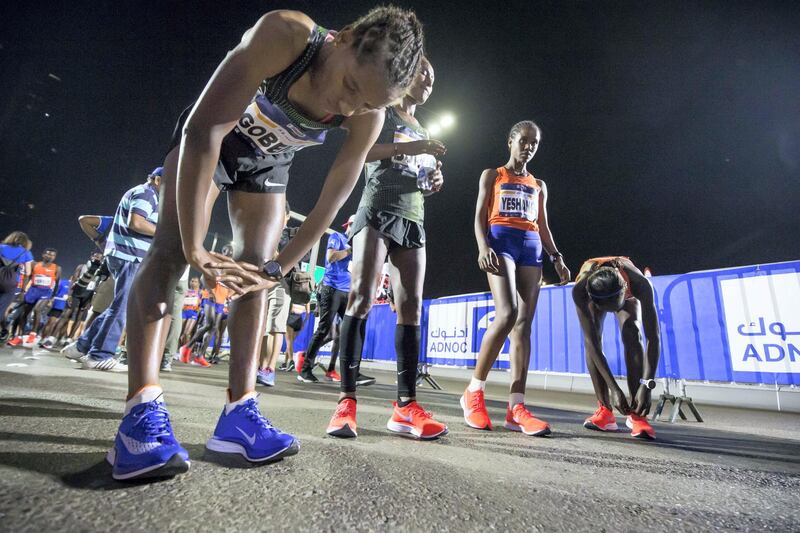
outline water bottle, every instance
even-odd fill
[[[424,166],[420,166],[418,172],[417,183],[418,189],[422,192],[424,196],[428,196],[433,194],[433,184],[431,176],[436,169]]]

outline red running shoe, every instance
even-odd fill
[[[335,437],[344,438],[353,438],[357,437],[356,412],[356,401],[351,398],[345,398],[339,402],[326,430],[327,434]]]
[[[191,354],[191,349],[189,345],[185,345],[180,348],[180,362],[186,364],[190,364],[191,358],[192,352]]]
[[[325,378],[330,381],[335,382],[341,382],[341,378],[339,374],[334,370],[330,370],[325,373]]]
[[[506,420],[504,426],[507,429],[520,432],[530,436],[545,436],[551,434],[551,429],[548,423],[535,417],[532,413],[525,408],[524,404],[516,404],[513,408],[509,406],[507,410]]]
[[[387,423],[387,428],[391,431],[398,433],[409,434],[421,440],[427,440],[436,438],[447,434],[448,430],[446,425],[433,419],[432,414],[426,411],[415,401],[411,401],[407,406],[403,407],[398,406],[397,401],[393,403],[393,415]]]
[[[626,418],[626,426],[632,430],[630,434],[634,437],[649,440],[655,440],[655,431],[646,419],[647,418],[632,414]]]
[[[298,351],[300,352],[296,352],[295,357],[296,361],[295,362],[295,368],[298,373],[300,373],[303,367],[304,361],[304,355],[305,355],[304,351]]]
[[[476,429],[485,430],[492,430],[492,424],[488,412],[485,406],[484,390],[471,392],[467,389],[459,400],[464,414],[464,419],[468,426]]]
[[[208,367],[212,365],[202,356],[198,356],[193,359],[192,363],[193,365],[197,365],[203,367]]]
[[[616,422],[616,419],[611,410],[602,405],[600,405],[593,415],[586,419],[583,425],[585,428],[600,431],[614,431],[618,430],[618,426]]]
[[[7,345],[14,347],[18,347],[18,346],[22,345],[23,341],[22,337],[18,336],[16,336],[9,341],[8,340]]]

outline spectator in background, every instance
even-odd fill
[[[46,248],[42,255],[42,261],[35,263],[32,269],[30,279],[26,285],[24,298],[21,304],[8,318],[5,327],[13,333],[16,328],[17,336],[7,343],[11,346],[18,346],[23,344],[23,336],[30,314],[41,300],[46,300],[52,297],[61,277],[61,267],[54,262],[57,256],[57,251],[53,248]],[[25,342],[29,345],[34,345],[40,317],[38,311],[34,316],[34,327]],[[41,310],[41,306],[36,309]]]
[[[30,251],[33,243],[23,231],[13,231],[0,244],[0,317],[4,316],[7,309],[14,299],[19,281],[25,282],[30,276],[32,268],[33,256]],[[3,322],[0,326],[0,346],[8,340],[9,332],[7,325]]]
[[[106,262],[114,280],[114,288],[113,299],[110,305],[75,342],[65,348],[64,353],[71,358],[79,357],[85,369],[91,369],[116,372],[127,371],[127,366],[117,361],[114,357],[126,320],[128,294],[137,271],[151,244],[158,219],[158,211],[159,189],[162,171],[162,167],[158,167],[149,174],[146,182],[127,191],[123,196],[116,211],[112,225],[107,237],[105,249]]]

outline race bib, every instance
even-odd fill
[[[272,155],[296,151],[305,147],[324,143],[326,130],[311,133],[303,131],[290,121],[283,111],[271,103],[262,95],[258,95],[245,110],[235,127],[235,131],[251,145],[258,152]]]
[[[37,287],[49,288],[52,286],[53,280],[51,277],[44,275],[36,274],[33,279],[33,285]]]
[[[191,297],[188,296],[184,298],[184,306],[187,307],[198,307],[199,305],[199,299],[196,295]]]
[[[536,221],[538,208],[538,189],[526,185],[505,183],[500,185],[499,198],[499,212],[500,216],[519,218],[531,221]]]
[[[399,170],[410,177],[417,178],[421,167],[432,169],[436,169],[436,160],[434,156],[430,154],[409,155],[401,154],[392,157],[392,169]],[[424,136],[412,129],[405,126],[398,126],[394,133],[393,143],[405,143],[420,140],[427,140]]]

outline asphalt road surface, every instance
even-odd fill
[[[626,432],[607,434],[582,429],[582,420],[595,409],[591,397],[530,391],[527,398],[535,413],[553,424],[553,436],[538,439],[502,429],[506,396],[499,386],[488,390],[489,410],[498,429],[488,433],[466,428],[457,399],[464,383],[444,382],[445,391],[419,390],[420,403],[449,425],[450,435],[433,442],[420,442],[390,434],[385,428],[394,394],[394,379],[390,373],[374,372],[380,383],[359,391],[359,438],[345,441],[326,437],[324,430],[335,407],[337,390],[335,384],[306,385],[281,372],[275,389],[260,388],[262,409],[275,425],[300,437],[301,453],[278,463],[254,468],[217,464],[204,455],[204,444],[213,429],[225,398],[227,364],[207,369],[179,365],[162,379],[176,434],[192,456],[192,468],[186,475],[146,485],[115,482],[103,457],[110,446],[122,412],[127,376],[79,369],[63,357],[38,351],[4,348],[0,352],[0,531],[478,531],[646,531],[747,530],[800,531],[800,415],[701,407],[708,423],[656,424],[657,442],[636,441]]]

